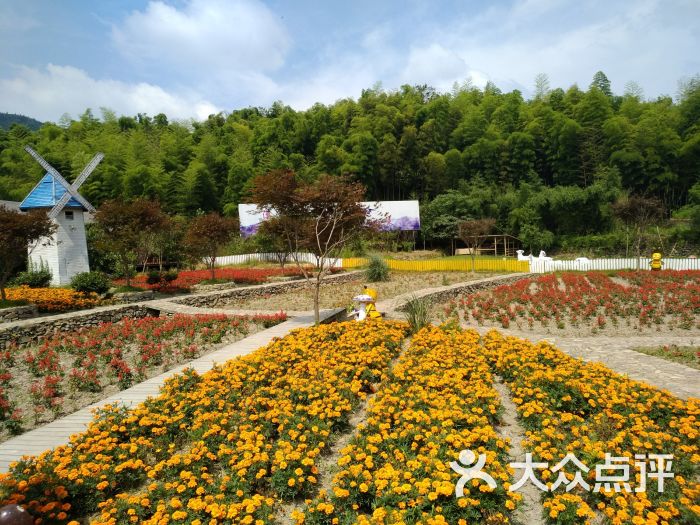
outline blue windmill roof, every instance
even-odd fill
[[[61,198],[67,191],[62,184],[54,180],[53,176],[47,172],[41,180],[25,198],[19,206],[22,211],[35,208],[52,208]],[[64,207],[74,207],[85,209],[80,202],[72,196]]]

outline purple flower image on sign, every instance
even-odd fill
[[[411,231],[420,230],[419,201],[414,200],[410,201],[389,201],[361,202],[368,210],[368,218],[382,221],[382,231]],[[255,204],[239,204],[240,230],[242,236],[247,237],[256,233],[260,223],[269,218],[269,213],[259,211]]]

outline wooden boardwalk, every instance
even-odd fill
[[[62,418],[8,440],[0,444],[0,472],[7,472],[9,465],[25,456],[36,456],[48,449],[67,444],[71,435],[84,431],[93,418],[92,410],[108,404],[122,403],[130,407],[137,405],[149,397],[158,395],[161,387],[167,379],[187,368],[191,368],[200,373],[204,373],[213,368],[216,363],[222,363],[236,357],[248,354],[268,344],[273,338],[285,336],[292,329],[311,326],[314,322],[313,316],[305,314],[288,320],[268,329],[258,332],[187,363],[176,367],[158,376],[152,378]],[[321,310],[322,322],[335,318],[342,309]],[[208,309],[195,309],[199,311],[187,313],[212,313],[200,311]],[[239,312],[227,311],[229,315]]]

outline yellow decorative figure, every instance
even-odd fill
[[[662,256],[661,251],[657,250],[653,252],[650,263],[651,269],[653,271],[660,271],[664,264],[662,260]]]
[[[364,286],[364,293],[353,298],[354,302],[358,303],[358,306],[350,313],[350,317],[355,317],[357,321],[362,321],[367,318],[372,319],[382,318],[381,313],[377,311],[375,303],[378,295],[377,290]]]
[[[365,285],[364,288],[364,293],[370,296],[376,302],[378,296],[378,292],[376,290]]]
[[[378,319],[382,317],[381,313],[377,311],[375,304],[373,302],[366,305],[365,310],[367,318],[372,319]]]

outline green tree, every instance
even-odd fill
[[[607,97],[612,97],[611,85],[610,81],[606,75],[601,71],[595,72],[595,74],[590,85],[591,88],[596,88]]]
[[[238,229],[237,223],[234,219],[220,216],[217,212],[196,216],[189,222],[183,241],[188,254],[196,263],[204,259],[211,272],[211,280],[215,279],[216,260],[222,248],[228,244]]]
[[[95,245],[102,253],[111,253],[115,258],[118,275],[126,279],[126,285],[129,286],[137,263],[144,263],[147,257],[158,250],[154,244],[156,235],[166,226],[167,218],[157,202],[150,201],[143,199],[138,199],[131,202],[120,200],[108,201],[102,204],[95,215],[96,231]]]
[[[26,261],[29,247],[35,246],[39,243],[51,243],[50,237],[54,233],[56,226],[47,216],[44,210],[36,210],[30,213],[23,213],[0,206],[0,223],[2,227],[0,231],[0,298],[3,302],[7,300],[5,288],[8,281],[15,271]]]

